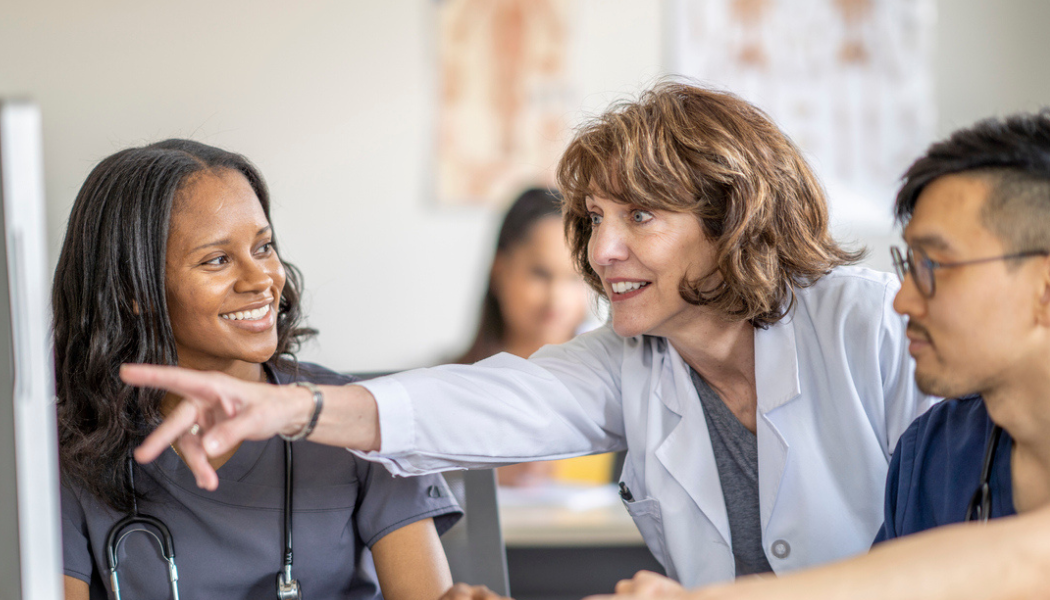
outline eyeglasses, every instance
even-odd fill
[[[989,262],[1016,259],[1037,256],[1050,256],[1050,251],[1044,250],[1033,250],[1013,254],[956,262],[940,262],[930,259],[924,251],[906,247],[906,254],[902,254],[901,249],[895,246],[890,249],[896,272],[902,283],[909,273],[913,275],[916,286],[922,295],[927,298],[932,298],[935,292],[935,282],[934,271],[943,268],[951,268]]]

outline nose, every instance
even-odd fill
[[[254,258],[250,260],[241,261],[241,266],[234,288],[235,291],[241,293],[252,293],[265,291],[270,288],[274,281],[274,273],[269,260],[259,260]]]
[[[893,308],[899,314],[913,318],[925,316],[927,299],[921,294],[915,282],[914,275],[910,272],[904,278],[893,302]]]
[[[608,266],[618,261],[622,261],[628,259],[629,251],[624,230],[614,220],[610,219],[604,221],[592,230],[589,242],[589,260],[592,267],[599,266]]]

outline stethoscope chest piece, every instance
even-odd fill
[[[290,568],[277,574],[276,585],[276,592],[279,600],[302,600],[302,595],[300,586],[297,580],[290,577]]]

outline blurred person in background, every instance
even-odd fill
[[[539,188],[530,188],[517,197],[506,213],[499,232],[477,333],[468,351],[453,362],[469,365],[504,351],[526,359],[545,345],[565,343],[578,334],[587,321],[589,295],[586,285],[575,267],[565,239],[561,210],[561,196],[556,192]],[[544,483],[561,472],[562,478],[574,479],[582,476],[591,481],[606,482],[611,478],[612,460],[608,454],[560,461],[543,461],[518,464],[499,468],[497,473],[500,486],[524,486]]]
[[[563,343],[575,336],[587,317],[588,294],[582,278],[575,268],[563,231],[560,194],[539,188],[532,188],[521,194],[507,211],[500,229],[485,296],[483,302],[479,327],[470,348],[454,362],[469,365],[502,351],[526,358],[545,345]]]

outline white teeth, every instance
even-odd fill
[[[256,320],[261,318],[267,314],[270,309],[270,305],[265,305],[265,306],[249,311],[238,311],[219,315],[223,318],[229,320]]]
[[[616,282],[611,284],[613,292],[617,294],[621,294],[636,290],[648,284],[647,282]]]

